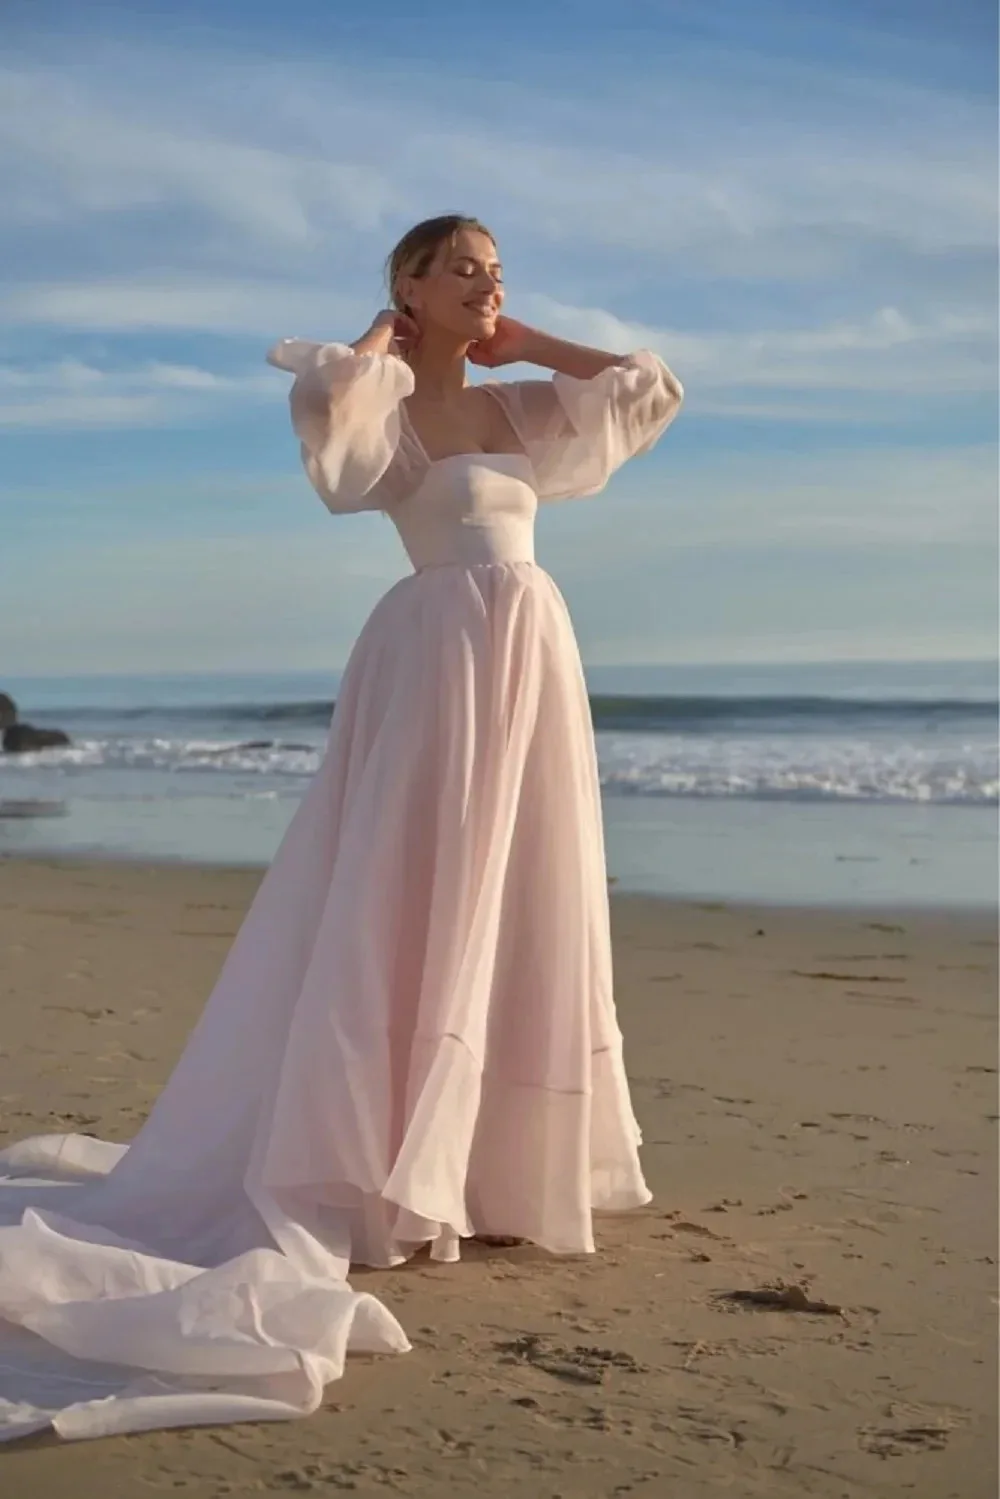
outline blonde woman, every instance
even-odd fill
[[[0,1230],[0,1316],[40,1336],[53,1361],[51,1378],[17,1390],[18,1366],[0,1338],[0,1403],[14,1380],[8,1435],[50,1423],[67,1436],[227,1419],[275,1419],[314,1410],[349,1348],[400,1350],[408,1344],[391,1312],[347,1283],[349,1265],[394,1266],[425,1248],[435,1260],[457,1260],[463,1238],[530,1242],[558,1255],[593,1251],[593,1213],[647,1203],[613,1000],[609,917],[595,748],[578,648],[561,593],[533,556],[537,505],[598,491],[625,460],[650,448],[676,414],[683,395],[677,378],[650,352],[619,355],[560,340],[503,316],[504,282],[495,238],[479,221],[451,214],[416,225],[389,258],[392,304],[353,345],[285,340],[268,357],[293,375],[291,414],[308,477],[332,512],[382,510],[396,526],[414,570],[383,597],[363,628],[344,673],[323,761],[261,883],[185,1052],[136,1139],[126,1148],[75,1136],[43,1137],[0,1153],[0,1168],[62,1179],[55,1213],[37,1185],[0,1187],[0,1211],[16,1225]],[[467,365],[535,364],[550,374],[541,380],[468,383]],[[95,1406],[83,1383],[63,1384],[65,1352],[110,1368]]]

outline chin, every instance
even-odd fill
[[[483,342],[492,337],[496,330],[497,319],[493,317],[483,317],[477,316],[469,318],[465,330],[472,342]]]

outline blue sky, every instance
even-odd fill
[[[380,517],[331,518],[303,479],[287,423],[286,378],[263,365],[264,349],[278,337],[354,338],[382,302],[381,263],[412,220],[458,207],[493,226],[505,260],[509,311],[563,335],[618,348],[654,347],[685,381],[686,409],[654,454],[627,467],[600,497],[545,508],[538,553],[567,595],[587,663],[953,658],[993,655],[996,637],[995,7],[980,0],[715,1],[591,0],[460,8],[434,0],[347,7],[329,0],[126,6],[6,0],[0,82],[0,444],[0,645],[10,673],[340,667],[369,608],[407,566],[393,529]]]

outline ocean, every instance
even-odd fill
[[[587,673],[604,801],[609,871],[622,887],[678,895],[767,900],[989,904],[995,899],[998,770],[996,665],[985,662],[596,668]],[[15,698],[22,721],[67,731],[72,746],[0,758],[0,853],[73,854],[251,864],[268,863],[323,752],[338,686],[337,673],[287,673],[5,678],[0,688]]]

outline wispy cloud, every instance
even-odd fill
[[[378,174],[344,163],[241,142],[210,122],[210,99],[192,100],[185,89],[182,103],[164,72],[156,68],[151,93],[124,99],[121,84],[97,65],[82,76],[44,69],[0,70],[0,134],[7,155],[8,213],[29,223],[135,210],[188,211],[273,243],[277,249],[317,240],[327,205],[336,204],[337,216],[358,228],[371,228],[392,204]],[[149,58],[137,60],[148,74]]]
[[[864,317],[810,327],[762,328],[747,332],[716,331],[695,333],[633,322],[594,308],[566,306],[549,297],[534,296],[529,301],[540,322],[564,334],[611,349],[650,347],[681,370],[699,410],[716,410],[729,392],[728,411],[741,410],[731,398],[735,392],[783,391],[790,394],[924,395],[990,392],[996,385],[996,326],[983,308],[929,309],[922,316],[904,313],[897,307],[883,305]],[[815,406],[759,407],[747,402],[742,413],[819,414]]]
[[[652,348],[682,373],[689,391],[689,410],[764,420],[872,421],[885,413],[885,406],[872,407],[871,398],[948,397],[989,392],[996,387],[996,332],[984,315],[968,310],[930,312],[923,322],[892,307],[880,307],[864,319],[804,328],[694,333],[629,321],[599,308],[573,307],[536,293],[522,299],[528,315],[564,336],[614,349]],[[323,337],[325,331],[362,324],[363,304],[327,291],[269,283],[194,283],[141,280],[26,288],[0,308],[9,322],[103,331],[159,330],[258,336],[262,345],[281,329]],[[135,370],[102,371],[70,360],[28,373],[0,367],[0,424],[21,425],[84,423],[160,424],[188,419],[191,404],[164,396],[197,389],[220,397],[277,395],[286,382],[266,373],[221,374],[208,369],[151,362]]]
[[[407,216],[458,200],[496,214],[514,270],[512,305],[570,335],[616,346],[646,344],[665,354],[685,379],[692,409],[751,418],[859,418],[862,397],[987,391],[995,368],[991,279],[995,218],[988,111],[975,100],[892,81],[849,80],[814,65],[790,75],[761,59],[735,77],[730,66],[671,77],[669,89],[640,92],[599,81],[593,107],[550,93],[483,94],[472,114],[461,85],[442,96],[438,81],[415,69],[403,93],[392,74],[311,60],[232,54],[194,58],[166,50],[83,56],[73,69],[25,65],[0,73],[0,176],[13,248],[0,289],[0,310],[9,326],[129,335],[160,331],[267,338],[291,333],[338,337],[375,310],[380,256]],[[53,420],[161,421],[172,408],[138,391],[53,395]],[[61,274],[39,274],[37,254],[18,258],[17,247],[38,242]],[[7,421],[43,421],[43,403],[7,407]],[[73,273],[50,245],[74,231]],[[807,301],[773,289],[804,280],[812,287]],[[725,329],[708,281],[727,290]],[[675,310],[661,323],[641,314],[652,302]],[[787,83],[778,108],[767,93],[782,76]],[[832,397],[817,414],[815,394]]]
[[[68,358],[45,367],[25,368],[0,365],[0,426],[29,428],[150,426],[209,419],[221,401],[278,396],[285,382],[267,372],[225,375],[197,367],[152,361],[134,368],[104,369]],[[209,411],[206,400],[214,403]]]
[[[0,140],[5,148],[7,212],[28,222],[140,211],[155,214],[190,213],[207,239],[214,224],[245,234],[247,257],[323,250],[325,236],[347,229],[366,236],[431,202],[485,197],[513,233],[690,259],[704,272],[745,278],[824,274],[855,263],[864,249],[919,254],[990,249],[994,236],[989,107],[943,93],[886,81],[846,80],[814,66],[805,86],[789,89],[787,68],[743,80],[716,68],[663,80],[663,89],[597,84],[596,98],[578,103],[557,91],[477,92],[473,113],[460,85],[442,94],[439,81],[415,69],[403,86],[385,70],[225,53],[197,62],[166,51],[86,58],[73,69],[7,68],[0,91]]]
[[[287,328],[344,327],[373,309],[371,298],[366,309],[361,298],[343,295],[323,284],[305,285],[288,280],[198,276],[179,272],[170,277],[162,273],[41,284],[27,281],[0,294],[0,314],[9,325],[38,325],[113,332],[132,332],[146,329],[268,336]]]

